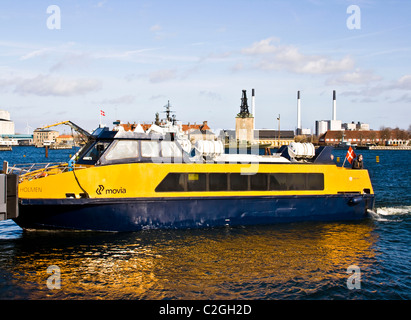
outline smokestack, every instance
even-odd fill
[[[301,113],[300,96],[300,91],[298,91],[297,94],[297,130],[296,134],[299,135],[300,135],[302,130],[301,117]]]
[[[332,120],[337,120],[336,115],[336,92],[337,91],[333,90],[333,107]]]
[[[252,89],[252,110],[251,114],[252,113],[254,118],[253,123],[254,121],[254,128],[255,126],[255,89]]]

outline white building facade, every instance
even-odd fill
[[[10,114],[9,112],[4,110],[0,110],[0,135],[14,135],[15,133],[15,129],[14,122],[10,120]]]

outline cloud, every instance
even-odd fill
[[[13,87],[15,93],[22,95],[53,96],[68,96],[83,95],[93,91],[101,90],[101,82],[93,79],[68,79],[61,77],[55,77],[48,75],[39,75],[32,78],[24,78],[18,77],[5,80],[0,78],[0,86],[7,87]]]
[[[149,80],[152,83],[156,83],[165,82],[171,80],[178,79],[183,80],[198,72],[199,68],[198,66],[194,66],[184,70],[168,69],[169,68],[153,71],[149,73],[139,73],[141,74],[134,73],[126,74],[123,78],[128,82],[130,82],[139,79]]]
[[[106,3],[108,2],[105,0],[103,1],[101,1],[97,3],[94,7],[98,8],[102,8],[105,4]]]
[[[144,63],[148,61],[152,61],[159,56],[153,57],[152,52],[164,49],[160,47],[143,48],[128,50],[119,50],[93,49],[85,51],[84,48],[77,49],[75,42],[68,42],[58,46],[38,48],[34,49],[30,48],[30,51],[20,56],[20,60],[40,59],[48,58],[52,59],[55,63],[51,68],[52,70],[61,68],[66,65],[77,65],[82,63],[87,60],[89,62],[102,59],[140,62]]]
[[[293,69],[296,73],[317,74],[326,74],[340,72],[348,70],[354,68],[354,61],[349,57],[345,57],[340,60],[333,60],[323,57],[310,56],[305,58],[300,64],[300,68],[297,64]]]
[[[126,60],[130,60],[133,58],[137,57],[137,58],[142,56],[145,52],[154,51],[152,50],[157,50],[160,48],[143,48],[145,49],[127,50],[125,51],[107,52],[106,51],[96,52],[91,55],[92,58],[101,59]]]
[[[203,97],[205,97],[212,100],[221,100],[221,95],[217,93],[209,91],[200,91],[199,95]]]
[[[154,95],[150,97],[150,100],[163,99],[167,98],[166,97],[166,95],[162,94],[157,94],[159,95]]]
[[[368,70],[364,70],[356,69],[355,71],[346,73],[332,78],[327,79],[326,82],[327,85],[336,85],[363,84],[367,84],[374,81],[378,81],[382,79],[382,77],[375,75],[372,71]]]
[[[163,69],[149,73],[149,81],[153,83],[163,82],[166,81],[171,80],[176,78],[176,70],[172,69]]]
[[[115,98],[109,99],[105,99],[100,102],[102,104],[114,104],[112,105],[121,104],[131,104],[135,102],[136,96],[132,95],[126,95]]]
[[[128,82],[130,82],[138,78],[139,76],[140,78],[140,76],[134,73],[128,73],[130,74],[126,74],[124,77],[124,79]]]
[[[200,58],[200,61],[204,61],[208,60],[215,61],[224,61],[232,55],[232,53],[228,51],[220,53],[210,53],[205,56],[202,58]]]
[[[404,75],[397,80],[384,84],[380,84],[373,86],[369,86],[361,88],[356,91],[346,91],[342,93],[342,95],[349,96],[364,96],[368,97],[375,96],[379,95],[388,91],[411,91],[411,75]]]
[[[82,68],[90,63],[91,59],[88,53],[69,53],[64,56],[60,61],[50,67],[50,72],[52,72],[59,71],[68,67],[71,69],[71,68],[76,67],[80,67]]]
[[[411,90],[411,75],[403,75],[397,82],[395,86],[394,84],[394,88],[399,89],[407,90]]]
[[[157,32],[162,30],[162,27],[158,24],[151,26],[150,29],[151,32]]]
[[[403,94],[403,95],[395,100],[391,101],[391,102],[395,103],[399,103],[403,102],[407,103],[411,103],[411,95],[407,94]]]
[[[37,57],[43,57],[47,55],[51,52],[55,50],[54,49],[48,48],[44,48],[36,50],[35,50],[28,53],[20,57],[20,60],[26,60],[31,59]]]
[[[271,38],[264,39],[258,42],[253,43],[250,47],[246,48],[244,48],[240,51],[244,54],[251,55],[273,53],[277,52],[278,48],[271,43],[275,42],[279,42],[280,40],[279,39],[274,37],[269,37]]]
[[[177,36],[176,35],[176,33],[174,33],[164,32],[162,26],[158,24],[155,24],[149,28],[150,32],[152,32],[155,36],[155,40],[163,40]]]
[[[20,57],[20,60],[27,60],[35,58],[42,58],[47,57],[51,55],[60,54],[66,53],[72,51],[72,47],[76,44],[73,42],[68,42],[54,47],[46,47],[33,50],[32,49],[34,48],[30,47],[29,48],[31,51],[25,54]]]
[[[354,66],[354,62],[352,58],[348,56],[338,59],[333,59],[329,57],[321,55],[311,55],[301,53],[299,49],[292,45],[281,45],[277,38],[272,37],[256,42],[249,47],[241,49],[241,52],[246,55],[250,55],[260,57],[257,67],[263,70],[284,70],[302,74],[329,74],[342,72],[351,70]]]
[[[240,71],[244,69],[244,64],[241,62],[239,62],[237,63],[230,68],[231,72],[235,73],[236,72]]]

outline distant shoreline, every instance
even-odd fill
[[[370,145],[369,150],[411,150],[411,146],[371,146]]]

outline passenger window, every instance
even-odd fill
[[[108,153],[105,157],[108,160],[117,160],[121,159],[134,158],[138,157],[138,141],[129,141],[125,140],[123,141],[121,140],[116,142],[115,146],[110,149]]]
[[[267,190],[268,188],[268,178],[266,173],[256,173],[258,174],[250,175],[250,184],[251,190]]]
[[[270,175],[270,182],[269,189],[273,190],[324,190],[324,175],[320,173],[274,173]]]
[[[228,184],[227,183],[227,174],[225,173],[210,173],[209,176],[209,191],[227,191]]]
[[[270,180],[269,189],[272,190],[287,190],[286,177],[286,175],[285,174],[277,173],[273,173],[275,174],[270,174]]]
[[[314,174],[309,174],[308,177],[307,182],[309,191],[310,190],[324,190],[324,174],[320,173],[312,173]]]
[[[294,190],[324,190],[324,175],[320,173],[260,173],[253,175],[242,175],[239,173],[208,173],[208,191],[228,191],[228,176],[230,183],[230,190],[237,191],[245,191],[249,190],[249,182],[251,190],[275,190],[279,191]],[[207,191],[207,173],[169,173],[157,187],[155,191],[158,192],[193,191]]]
[[[169,173],[161,182],[156,188],[155,191],[158,192],[167,192],[180,191],[184,191],[185,187],[185,174],[179,173]]]
[[[287,182],[288,190],[307,190],[306,183],[306,174],[302,173],[289,173],[291,174],[287,174]]]
[[[230,176],[230,189],[234,191],[243,191],[248,190],[248,175],[242,175],[239,173],[231,173]]]
[[[187,176],[187,191],[206,191],[206,174],[202,173],[188,173]]]
[[[160,153],[160,150],[158,141],[141,141],[141,151],[142,157],[159,157]]]
[[[97,161],[101,156],[110,143],[108,142],[96,142],[93,147],[83,156],[83,160],[90,161]]]

